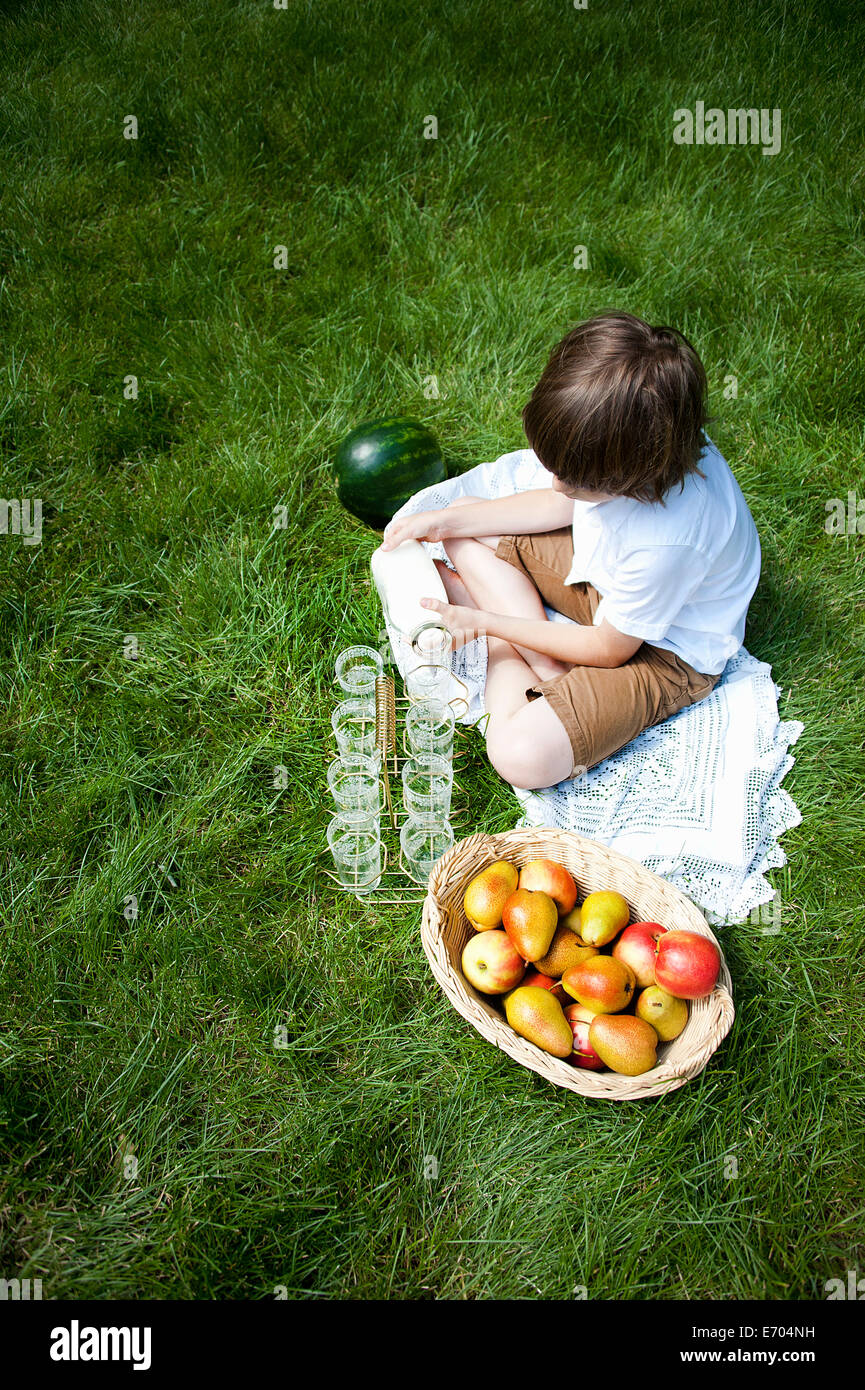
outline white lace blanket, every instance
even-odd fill
[[[517,825],[548,825],[569,828],[629,855],[677,885],[715,922],[739,922],[775,896],[764,871],[787,863],[777,837],[802,820],[795,804],[780,784],[794,761],[788,750],[804,728],[798,721],[779,722],[776,687],[769,666],[754,659],[743,647],[728,663],[718,685],[709,697],[646,732],[582,777],[533,792],[513,788],[525,811]],[[417,493],[398,514],[442,507],[456,496],[473,494],[490,498],[547,485],[550,478],[531,450],[519,450]],[[466,683],[472,700],[461,721],[474,724],[484,713],[487,640],[478,639],[455,652],[453,672]],[[408,655],[388,630],[394,658],[403,676]],[[441,545],[426,545],[431,554],[450,563]],[[546,609],[553,621],[572,620]]]

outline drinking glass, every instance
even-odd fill
[[[451,680],[451,667],[428,663],[416,666],[406,671],[405,686],[409,700],[413,703],[431,700],[447,703],[450,692]]]
[[[343,650],[337,658],[335,672],[338,683],[347,696],[374,696],[376,678],[383,673],[383,658],[379,652],[369,647],[357,645]]]
[[[438,754],[423,754],[408,758],[402,769],[403,791],[403,801],[408,817],[415,819],[446,819],[449,813],[452,793],[453,773],[452,764]]]
[[[372,819],[365,821],[356,816],[339,813],[328,822],[327,839],[341,887],[360,896],[372,892],[379,886],[382,874],[382,847],[378,821]]]
[[[431,623],[420,628],[415,635],[411,645],[420,663],[444,666],[450,669],[452,662],[452,635],[447,628]]]
[[[425,883],[434,866],[442,856],[454,844],[454,831],[446,818],[419,820],[410,817],[402,826],[400,832],[400,843],[404,870],[414,879]]]
[[[411,753],[417,755],[435,753],[447,759],[452,758],[455,723],[455,715],[451,706],[439,700],[424,700],[411,705],[405,715],[405,729]]]
[[[376,709],[375,702],[366,698],[356,698],[343,701],[335,708],[332,717],[332,728],[341,755],[361,754],[370,757],[377,757],[376,740]]]
[[[452,636],[448,630],[436,624],[431,624],[420,629],[415,635],[412,642],[412,666],[408,669],[405,682],[407,694],[412,701],[435,699],[447,703],[450,691],[450,680],[452,664]]]
[[[377,760],[361,754],[348,754],[340,756],[330,764],[327,773],[328,785],[338,810],[345,813],[368,818],[378,816],[381,805],[381,789]]]

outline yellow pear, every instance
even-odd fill
[[[545,955],[535,962],[535,968],[545,975],[558,978],[568,969],[598,954],[597,948],[585,945],[575,933],[564,926],[558,925],[549,948]]]
[[[585,943],[597,947],[601,947],[609,943],[628,924],[630,913],[627,901],[622,895],[614,891],[597,891],[588,895],[581,906],[581,916],[580,935]]]
[[[656,1063],[657,1034],[652,1026],[643,1020],[632,1015],[614,1014],[598,1014],[590,1024],[588,1039],[590,1046],[611,1070],[627,1076],[637,1076],[649,1071]]]
[[[574,1049],[574,1035],[559,1003],[548,989],[535,986],[519,986],[505,1000],[505,1010],[508,1023],[518,1034],[554,1056],[562,1058],[568,1057]]]
[[[571,911],[560,917],[559,924],[581,937],[581,906],[575,906]]]
[[[495,861],[471,880],[464,895],[463,906],[466,917],[477,932],[496,928],[502,925],[502,910],[506,901],[516,889],[519,875],[516,867],[506,861]]]
[[[681,1034],[688,1020],[688,1007],[685,1001],[673,996],[659,986],[653,985],[644,989],[637,998],[634,1015],[650,1024],[663,1042],[671,1041]]]
[[[626,1008],[631,1001],[635,986],[635,977],[630,967],[608,955],[597,953],[594,957],[568,969],[563,976],[561,983],[567,993],[581,1004],[597,1013],[612,1014]]]
[[[550,947],[556,928],[558,914],[554,900],[542,890],[535,891],[519,888],[506,901],[503,911],[503,922],[505,930],[524,959],[533,962],[545,955]]]

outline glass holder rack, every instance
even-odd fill
[[[402,826],[408,818],[400,800],[401,772],[408,755],[403,717],[412,703],[405,693],[397,695],[394,676],[386,674],[377,678],[375,710],[376,744],[381,760],[380,774],[383,796],[380,814],[383,868],[379,885],[361,896],[380,905],[422,904],[426,895],[427,880],[415,878],[403,861],[399,837]],[[457,838],[470,832],[465,788],[460,779],[469,752],[468,731],[478,724],[467,725],[457,722],[454,731],[453,765],[454,773],[452,804],[449,819]],[[469,690],[460,678],[452,674],[451,678],[463,691],[448,701],[458,718],[468,710]],[[325,868],[324,872],[343,892],[347,891],[331,868]]]

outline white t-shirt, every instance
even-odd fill
[[[565,582],[589,581],[602,596],[593,622],[607,621],[619,631],[675,653],[698,672],[717,675],[742,644],[748,606],[759,579],[761,556],[757,532],[745,499],[725,459],[710,441],[700,456],[699,466],[705,477],[689,474],[682,489],[673,488],[662,503],[647,503],[624,497],[594,504],[575,500],[573,524],[574,562]]]

